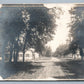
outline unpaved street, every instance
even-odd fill
[[[52,79],[51,80],[56,78],[52,78],[55,76],[64,76],[65,74],[62,70],[60,66],[55,66],[54,62],[55,63],[56,62],[60,62],[60,60],[56,58],[52,58],[48,60],[44,60],[46,61],[41,64],[44,66],[45,66],[42,71],[41,74],[40,73],[37,79],[50,79],[48,80]]]
[[[16,79],[21,80],[68,80],[72,79],[76,80],[80,79],[84,79],[84,62],[79,60],[73,60],[70,58],[64,58],[50,57],[51,58],[47,57],[42,57],[41,59],[34,61],[26,62],[24,63],[20,62],[16,64],[12,63],[5,63],[5,64],[2,68],[0,72],[1,79],[9,80],[13,79],[11,80],[18,80]]]

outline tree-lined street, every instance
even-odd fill
[[[72,58],[71,57],[67,58],[60,58],[62,59],[55,57],[56,58],[52,57],[53,58],[46,57],[44,57],[39,60],[35,62],[26,62],[25,65],[22,63],[21,62],[15,65],[13,63],[9,64],[10,63],[4,63],[6,64],[1,67],[3,68],[0,68],[0,74],[1,80],[5,79],[6,80],[18,80],[16,79],[23,80],[27,80],[25,79],[30,80],[68,80],[72,79],[75,80],[80,79],[78,80],[83,79],[84,79],[84,78],[83,74],[84,76],[83,69],[84,71],[83,65],[84,67],[84,62],[80,60],[72,60]]]
[[[15,8],[14,5],[8,5],[4,4],[0,9],[0,57],[0,79],[3,80],[19,80],[68,80],[72,80],[70,79],[77,80],[84,79],[84,14],[83,9],[84,11],[84,5],[75,4],[71,5],[72,4],[66,5],[68,4],[63,5],[57,4],[59,5],[54,4],[50,5],[51,4],[31,4],[31,8],[29,4],[23,4],[22,6],[17,4]],[[16,7],[18,6],[20,6],[21,7]]]

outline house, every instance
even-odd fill
[[[34,60],[40,59],[39,58],[39,54],[35,52],[35,49],[31,48],[28,50],[26,50],[24,57],[25,61]],[[23,60],[23,52],[19,52],[19,56],[18,60],[21,61]]]
[[[33,57],[32,51],[29,50],[25,52],[25,58],[26,60],[30,60],[34,58]]]
[[[23,60],[23,52],[19,52],[18,56],[19,54],[18,60],[21,61]]]

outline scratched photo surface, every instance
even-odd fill
[[[38,80],[43,80],[43,81],[47,80],[52,81],[59,80],[84,80],[84,4],[1,4],[0,7],[0,80],[33,80],[31,81]]]

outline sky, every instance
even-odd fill
[[[48,8],[53,8],[54,7],[61,8],[63,13],[57,14],[58,12],[55,11],[57,15],[59,15],[60,18],[56,18],[55,21],[56,19],[56,23],[57,27],[55,29],[55,35],[53,36],[53,40],[49,41],[46,45],[46,46],[51,48],[52,52],[55,52],[56,50],[59,46],[67,43],[69,33],[70,27],[68,27],[68,25],[71,21],[71,13],[70,15],[69,10],[71,10],[71,8],[72,8],[76,5],[72,4],[51,4],[53,5],[49,4],[44,4],[44,6],[46,6]]]

